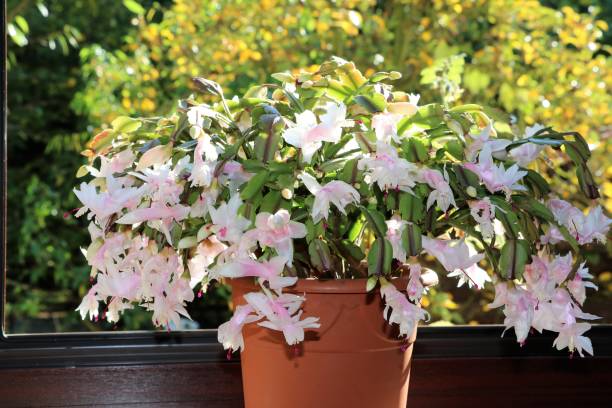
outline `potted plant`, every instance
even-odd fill
[[[435,264],[460,283],[478,289],[494,283],[496,294],[492,307],[503,307],[506,329],[513,328],[519,343],[524,342],[530,329],[558,331],[554,347],[593,354],[591,343],[584,333],[596,317],[581,310],[587,287],[595,287],[580,255],[580,245],[604,240],[611,222],[598,205],[586,213],[555,197],[548,182],[531,165],[544,149],[554,149],[572,158],[581,190],[592,200],[599,196],[586,162],[591,152],[581,135],[535,125],[518,135],[500,112],[477,105],[419,104],[419,96],[396,90],[389,83],[401,76],[396,72],[377,72],[367,78],[351,63],[336,57],[313,70],[272,75],[279,82],[252,87],[242,98],[226,99],[218,83],[195,77],[194,86],[208,94],[206,104],[190,98],[179,103],[178,111],[169,117],[144,119],[120,117],[88,144],[89,163],[77,175],[94,177],[74,190],[83,204],[76,216],[87,214],[92,242],[84,252],[90,266],[93,285],[78,308],[83,317],[98,318],[100,302],[107,304],[103,318],[117,322],[123,310],[139,305],[151,311],[156,326],[177,327],[181,316],[189,318],[185,306],[213,280],[231,280],[235,315],[218,329],[219,340],[228,352],[241,351],[246,406],[251,407],[367,406],[406,407],[411,345],[419,322],[429,318],[419,301],[436,275],[425,266]]]

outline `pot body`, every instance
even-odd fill
[[[251,324],[243,328],[245,348],[241,354],[241,361],[244,395],[246,408],[331,408],[340,407],[363,408],[405,408],[407,401],[412,345],[416,336],[416,329],[408,341],[398,339],[398,329],[389,325],[383,318],[383,304],[379,291],[365,292],[366,280],[334,280],[324,281],[300,279],[296,285],[283,291],[303,295],[307,298],[303,305],[303,317],[315,316],[320,318],[321,328],[306,330],[305,341],[291,348],[286,344],[282,333]],[[244,304],[243,294],[258,290],[252,279],[242,279],[232,280],[234,305]],[[394,283],[398,288],[405,289],[406,280],[398,280]]]

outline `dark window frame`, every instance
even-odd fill
[[[226,355],[217,341],[216,330],[202,330],[179,332],[119,332],[7,335],[5,331],[4,306],[6,298],[7,187],[6,127],[7,99],[6,53],[7,47],[6,22],[6,4],[0,10],[4,39],[1,45],[0,86],[2,105],[0,156],[2,163],[0,170],[0,194],[2,209],[0,224],[2,239],[0,254],[2,271],[0,278],[0,368],[15,367],[62,367],[146,364],[221,362],[227,361]],[[519,347],[512,333],[502,337],[503,325],[427,327],[420,328],[414,352],[414,359],[512,357],[552,357],[567,358],[567,354],[552,349],[553,333],[530,336],[525,347]],[[589,333],[594,345],[597,357],[612,357],[612,325],[597,325]]]

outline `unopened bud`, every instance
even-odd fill
[[[284,199],[288,200],[292,199],[293,195],[292,191],[290,189],[286,188],[284,188],[283,190],[282,188],[281,194]]]
[[[305,89],[311,88],[314,84],[312,80],[307,80],[301,84],[301,87]]]
[[[475,198],[477,195],[477,189],[472,186],[468,186],[466,190],[466,193],[471,197]]]

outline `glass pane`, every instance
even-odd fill
[[[585,43],[575,44],[571,38],[546,37],[558,29],[538,29],[531,35],[526,23],[510,21],[487,7],[449,2],[438,10],[417,1],[404,11],[398,2],[350,1],[312,5],[308,2],[245,1],[241,2],[183,0],[94,2],[87,0],[46,0],[42,2],[8,2],[9,27],[8,210],[7,332],[12,333],[153,329],[150,314],[138,308],[126,312],[119,324],[82,320],[75,310],[89,287],[89,267],[80,249],[88,246],[87,220],[73,216],[80,203],[71,190],[80,183],[75,174],[86,159],[79,154],[87,141],[119,115],[164,115],[175,108],[177,100],[195,92],[189,80],[194,75],[209,77],[222,84],[229,95],[242,94],[253,84],[271,80],[268,74],[316,64],[335,54],[354,61],[366,72],[398,70],[404,74],[398,87],[420,93],[423,103],[440,100],[440,92],[421,82],[419,73],[441,57],[464,51],[469,64],[462,73],[463,102],[475,100],[511,111],[530,123],[542,121],[564,130],[579,129],[596,148],[591,168],[602,186],[603,204],[610,210],[609,138],[608,111],[612,101],[608,93],[611,78],[602,76],[609,66],[609,56],[600,48],[611,41],[609,33],[599,36],[602,23],[571,26],[570,18],[554,22],[568,33],[587,30]],[[494,298],[491,285],[479,292],[456,286],[457,281],[440,274],[441,282],[425,299],[434,324],[479,324],[503,322],[503,313],[485,307]],[[605,317],[599,322],[611,322],[612,270],[611,245],[588,245],[584,255],[600,291],[591,293],[584,310]],[[187,309],[194,321],[185,320],[184,328],[212,328],[229,318],[229,289],[214,285]],[[583,21],[593,21],[592,11],[575,6]],[[570,188],[564,197],[586,206]],[[607,2],[599,2],[602,15],[611,13]],[[547,7],[559,8],[568,2],[547,2]],[[539,6],[533,11],[543,15],[549,11]],[[548,61],[566,61],[552,69]],[[491,26],[476,21],[501,21]]]

